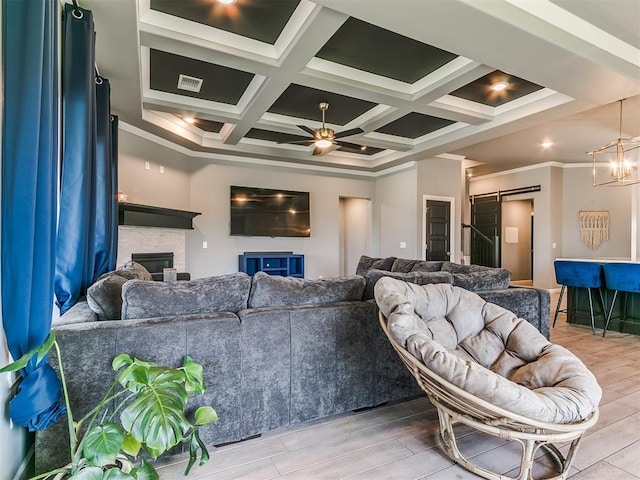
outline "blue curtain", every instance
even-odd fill
[[[57,29],[56,0],[3,1],[3,42],[4,106],[2,156],[2,232],[1,236],[2,316],[9,349],[15,359],[43,343],[50,330],[52,313],[56,227],[58,160],[57,81],[56,47]],[[23,379],[9,407],[9,414],[16,423],[28,427],[31,431],[48,427],[64,412],[64,406],[59,402],[61,390],[59,381],[53,369],[44,362],[37,366],[30,364],[20,372]]]
[[[93,218],[95,235],[93,240],[94,262],[93,272],[95,277],[114,269],[114,265],[111,265],[112,257],[112,221],[113,209],[117,207],[115,189],[112,183],[112,134],[110,104],[110,85],[108,80],[97,76],[95,85],[96,105],[96,121],[95,192],[96,196],[93,207]]]
[[[62,127],[63,134],[60,209],[59,217],[55,290],[58,306],[62,315],[86,294],[86,290],[99,276],[115,267],[115,246],[111,243],[116,240],[114,217],[117,185],[113,173],[113,146],[109,102],[110,92],[109,81],[95,75],[95,37],[92,12],[66,4],[64,17]]]
[[[118,186],[118,128],[119,118],[115,115],[111,115],[110,119],[111,123],[111,158],[110,162],[111,168],[111,179],[112,189],[111,206],[110,233],[109,270],[116,269],[118,238],[118,223],[119,217],[117,196]]]

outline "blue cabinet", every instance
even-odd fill
[[[246,253],[239,256],[239,271],[252,275],[259,271],[272,275],[288,276],[304,278],[304,255],[288,253]]]

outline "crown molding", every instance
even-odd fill
[[[189,157],[207,159],[214,163],[239,166],[246,166],[253,165],[295,171],[316,172],[331,176],[344,177],[358,177],[364,179],[374,179],[404,170],[415,168],[416,161],[410,161],[387,168],[383,168],[375,171],[371,170],[363,170],[296,163],[284,164],[282,162],[243,156],[236,156],[214,153],[195,151],[148,132],[121,120],[118,125],[121,130],[152,142]]]

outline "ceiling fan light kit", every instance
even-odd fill
[[[337,140],[337,139],[363,133],[364,129],[356,128],[336,133],[333,129],[326,127],[325,120],[325,113],[329,106],[328,102],[320,102],[319,107],[322,113],[322,127],[314,129],[304,125],[298,125],[299,128],[312,135],[313,138],[307,141],[302,141],[282,142],[280,143],[293,144],[314,145],[313,155],[321,155],[327,152],[327,148],[336,145],[342,150],[350,152],[355,150]],[[365,152],[367,147],[363,145],[358,148],[359,152]]]
[[[640,183],[640,178],[638,175],[638,170],[640,159],[640,141],[636,138],[622,138],[622,104],[625,99],[619,100],[620,108],[619,135],[617,139],[591,152],[593,163],[593,187],[616,187],[632,185]]]

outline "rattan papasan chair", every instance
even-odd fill
[[[468,470],[486,479],[503,480],[510,478],[478,466],[464,457],[457,446],[454,425],[460,423],[491,435],[519,442],[523,446],[518,479],[532,479],[534,459],[540,447],[544,447],[558,463],[558,474],[552,479],[565,479],[584,432],[596,423],[602,391],[594,376],[578,358],[562,346],[550,343],[535,327],[506,309],[487,302],[472,292],[447,284],[415,285],[385,276],[375,285],[375,298],[380,310],[380,323],[394,348],[438,411],[442,446],[452,460]],[[569,448],[565,456],[559,449],[567,444]]]

